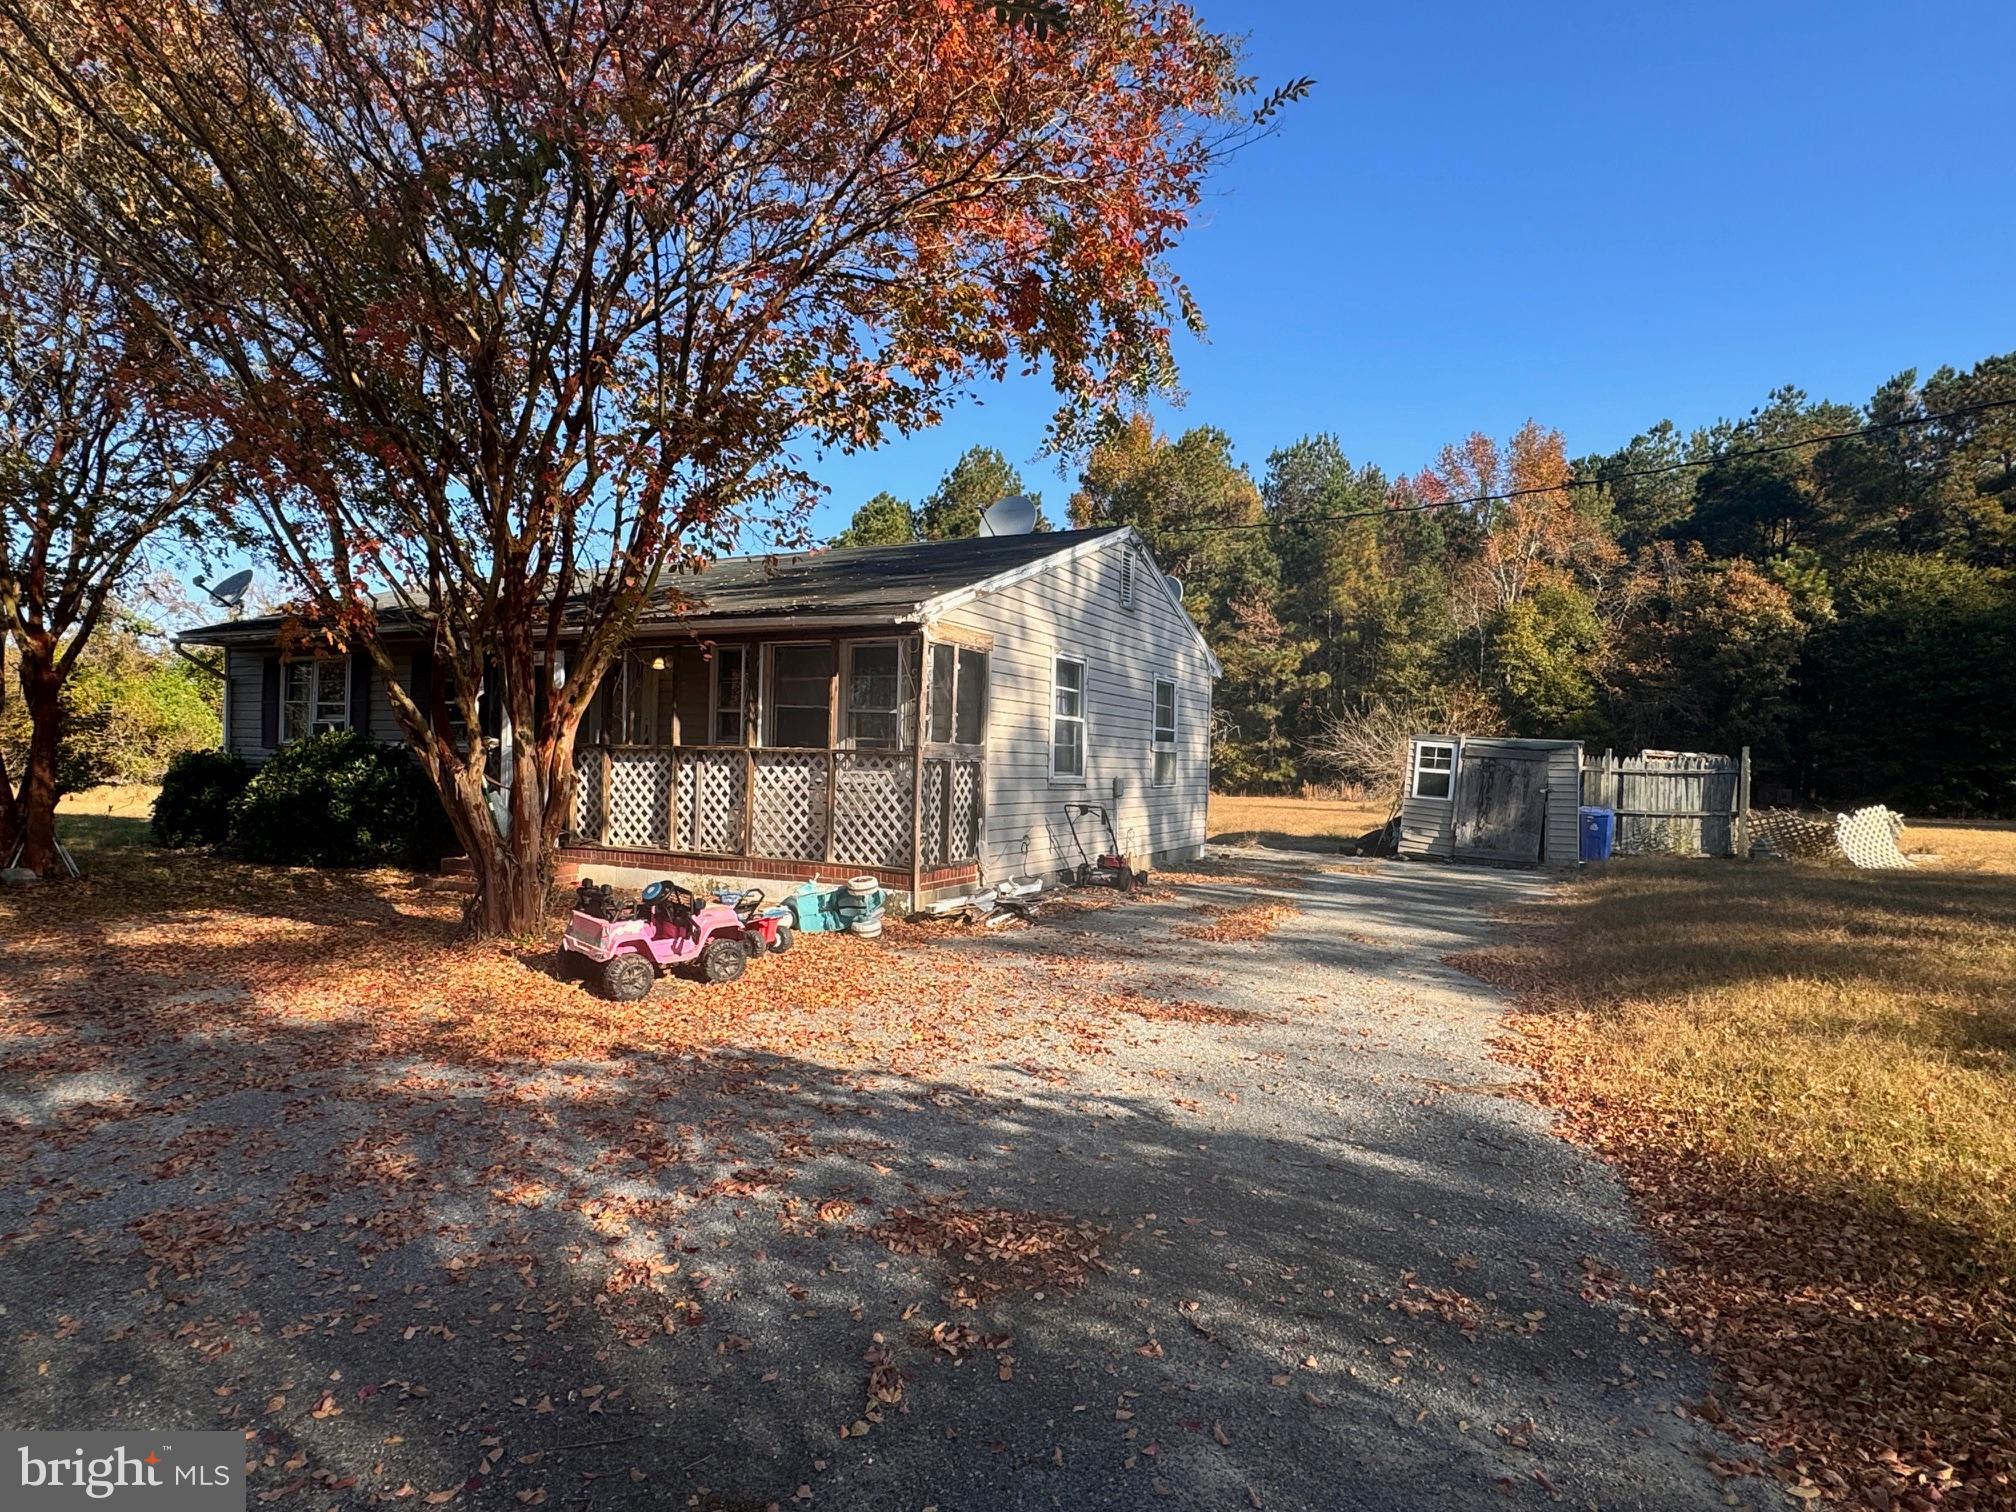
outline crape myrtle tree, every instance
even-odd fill
[[[1065,440],[1105,407],[1169,383],[1171,327],[1195,314],[1166,262],[1216,153],[1258,129],[1295,84],[1242,118],[1237,51],[1184,7],[1153,0],[1090,0],[1074,7],[892,0],[0,0],[0,124],[10,151],[43,164],[30,186],[47,221],[121,268],[131,297],[182,350],[188,403],[225,425],[262,472],[243,493],[296,586],[303,631],[369,656],[467,851],[479,886],[468,917],[476,933],[523,932],[539,922],[571,802],[574,735],[595,688],[649,601],[754,523],[791,531],[814,492],[794,449],[863,447],[930,422],[963,386],[1017,369],[1051,374]],[[486,668],[510,725],[508,826],[492,823],[480,711]],[[432,642],[428,708],[386,650],[395,621],[376,592]]]
[[[194,547],[212,517],[223,454],[213,426],[198,423],[163,403],[152,376],[172,359],[153,332],[133,325],[115,284],[97,264],[38,234],[0,197],[0,513],[0,703],[16,696],[28,730],[15,773],[0,754],[0,866],[19,851],[19,866],[45,876],[58,871],[54,812],[64,784],[66,723],[71,715],[65,693],[124,589],[132,585],[153,550],[170,538]]]

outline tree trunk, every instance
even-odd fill
[[[11,777],[7,771],[4,755],[0,755],[0,864],[12,859],[15,848],[21,841],[21,829],[19,807]]]
[[[47,878],[62,873],[56,846],[55,818],[62,711],[59,678],[52,657],[30,647],[23,654],[22,683],[31,723],[31,737],[20,791],[18,819],[22,849],[19,865]]]

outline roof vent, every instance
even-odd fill
[[[984,537],[1027,535],[1034,530],[1038,515],[1037,506],[1025,496],[1016,495],[1004,498],[992,505],[982,514],[979,525],[979,534]]]

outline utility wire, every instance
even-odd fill
[[[1155,526],[1155,532],[1217,533],[1244,530],[1278,529],[1430,512],[1557,493],[1567,489],[1595,487],[1747,459],[1775,455],[1805,447],[1876,435],[2016,407],[2016,396],[1962,407],[1736,451],[1719,452],[1705,458],[1570,478],[1558,484],[1403,505],[1387,505],[1335,514],[1290,516],[1251,522]]]

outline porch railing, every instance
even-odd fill
[[[678,852],[697,855],[908,868],[917,854],[925,867],[972,861],[978,854],[984,799],[983,766],[979,758],[926,757],[920,771],[914,753],[791,748],[588,745],[576,749],[575,834],[611,848]]]

